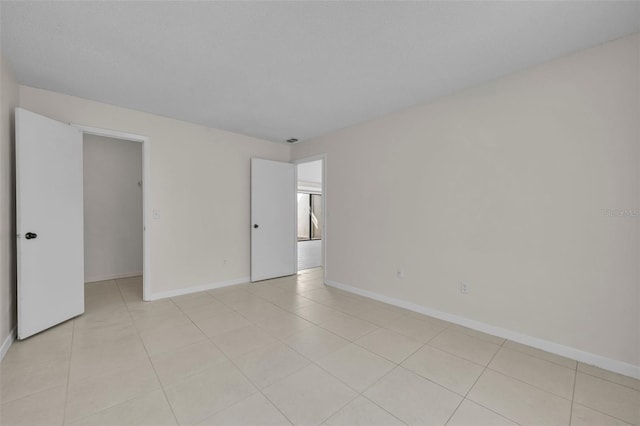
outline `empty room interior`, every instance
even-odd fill
[[[0,1],[0,425],[76,425],[640,425],[640,1],[310,1]]]

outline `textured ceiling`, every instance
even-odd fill
[[[640,30],[640,3],[636,2],[207,2],[1,2],[2,52],[15,70],[20,83],[276,141],[293,137],[303,140],[435,98],[484,81],[490,80]]]

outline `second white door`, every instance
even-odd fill
[[[252,158],[251,163],[251,281],[256,281],[296,274],[296,231],[295,227],[296,199],[295,165],[289,163]]]

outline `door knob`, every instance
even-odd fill
[[[37,238],[37,234],[36,233],[28,232],[25,234],[25,238],[28,239],[33,239]]]
[[[254,228],[256,229],[260,226],[258,224],[254,224],[253,227]]]

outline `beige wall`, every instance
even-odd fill
[[[143,193],[141,183],[143,178],[142,161],[142,143],[85,134],[83,142],[84,190],[84,261],[85,283],[127,276],[141,275],[143,270]]]
[[[636,34],[441,99],[292,146],[292,159],[327,153],[327,279],[337,282],[634,365],[640,366],[639,221],[639,81],[638,48],[640,36]],[[610,217],[606,210],[635,212],[635,217]],[[470,284],[470,294],[462,295],[459,290],[461,280]],[[398,266],[405,271],[403,280],[395,277]]]
[[[14,74],[9,64],[0,53],[0,346],[7,338],[15,325],[16,293],[15,286],[16,280],[15,257],[15,208],[14,149],[14,109],[18,106],[19,98],[19,88]]]
[[[20,86],[20,105],[24,108],[60,121],[136,134],[150,137],[150,209],[159,210],[160,220],[149,220],[151,235],[151,278],[153,294],[157,295],[182,289],[242,278],[250,276],[249,222],[250,158],[254,156],[268,159],[288,161],[289,157],[288,146],[127,109],[48,91]]]

